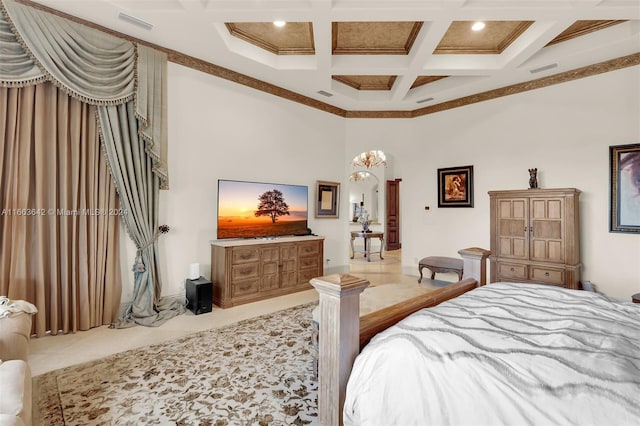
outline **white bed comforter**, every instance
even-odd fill
[[[357,358],[348,384],[344,412],[344,421],[346,425],[537,425],[640,425],[640,304],[615,303],[596,293],[563,289],[547,285],[496,283],[479,288],[436,307],[419,311],[375,337]]]

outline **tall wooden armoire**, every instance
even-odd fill
[[[580,191],[574,188],[541,189],[489,191],[490,201],[490,229],[491,235],[490,282],[534,282],[562,286],[573,289],[580,289],[580,267],[579,198]]]

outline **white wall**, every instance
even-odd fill
[[[171,190],[161,192],[160,223],[170,225],[171,232],[160,239],[164,296],[182,295],[189,263],[200,262],[202,275],[210,277],[210,241],[216,237],[216,200],[217,178],[309,185],[309,225],[316,234],[325,236],[325,273],[344,271],[348,264],[349,207],[347,177],[353,170],[349,161],[363,150],[382,149],[388,154],[389,166],[376,171],[384,191],[384,180],[401,178],[401,218],[402,264],[406,273],[417,274],[417,260],[428,255],[456,256],[459,248],[474,246],[489,247],[488,190],[527,188],[529,167],[538,167],[540,187],[575,187],[581,190],[582,279],[590,280],[608,295],[626,300],[640,289],[640,235],[608,233],[608,146],[640,142],[640,66],[625,69],[414,119],[345,119],[173,64],[169,64],[169,166]],[[475,208],[437,208],[437,168],[474,165]],[[315,180],[341,181],[340,219],[314,219]],[[124,302],[132,298],[132,275],[130,268],[136,251],[123,232]]]
[[[582,191],[580,206],[581,221],[582,279],[592,281],[600,290],[611,296],[627,300],[640,289],[640,235],[608,233],[609,146],[640,142],[640,67],[633,67],[418,118],[411,122],[411,135],[404,131],[405,140],[400,139],[386,149],[394,158],[395,175],[402,179],[401,190],[402,262],[407,273],[417,274],[417,260],[428,255],[457,256],[457,250],[464,247],[478,246],[489,248],[489,190],[528,188],[528,168],[537,167],[540,188],[575,187]],[[474,165],[475,208],[437,208],[437,168]],[[364,135],[380,134],[398,124],[378,120],[351,120],[347,123],[348,151]]]
[[[184,282],[188,275],[189,263],[201,263],[201,275],[210,278],[210,241],[216,238],[217,226],[217,179],[228,179],[306,185],[309,189],[309,226],[315,234],[325,237],[325,273],[347,266],[348,252],[343,240],[348,230],[346,222],[336,219],[314,219],[316,180],[343,182],[345,177],[344,170],[345,122],[342,118],[270,95],[174,64],[169,64],[168,72],[169,166],[170,191],[161,191],[159,224],[169,224],[171,231],[159,239],[163,285],[163,296],[184,295]],[[126,275],[122,301],[127,301],[132,299],[133,278],[130,269],[135,253],[133,245],[127,242],[123,268]],[[348,194],[341,190],[341,205],[346,207]]]

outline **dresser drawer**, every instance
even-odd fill
[[[530,280],[535,282],[548,283],[560,285],[564,285],[565,283],[564,270],[546,268],[533,266],[530,269]]]
[[[302,269],[299,271],[298,278],[298,282],[301,283],[307,283],[313,278],[315,278],[319,276],[318,271],[317,269]]]
[[[498,268],[498,275],[502,278],[509,278],[525,280],[527,279],[527,265],[507,263],[500,262],[497,264]]]
[[[319,252],[319,244],[316,242],[311,242],[307,243],[299,243],[298,246],[298,252],[299,256],[312,255],[317,255]]]
[[[232,258],[231,260],[233,265],[242,263],[259,261],[260,257],[260,250],[257,248],[234,248],[232,251]]]
[[[317,256],[309,256],[305,257],[301,257],[299,260],[299,268],[302,269],[307,269],[312,268],[316,270],[317,270],[318,266],[319,260]]]
[[[234,297],[246,295],[252,295],[258,292],[259,288],[259,279],[258,278],[254,279],[246,280],[232,282],[232,296]]]
[[[250,263],[246,264],[232,265],[231,278],[232,282],[245,279],[257,277],[259,276],[259,263]]]

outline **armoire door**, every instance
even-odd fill
[[[529,259],[529,246],[528,199],[522,198],[514,198],[512,199],[499,199],[497,207],[497,217],[498,223],[496,224],[498,232],[497,241],[499,253],[495,254],[501,257],[519,259]]]
[[[563,215],[564,209],[563,198],[532,198],[530,201],[530,228],[529,228],[531,255],[531,260],[538,261],[565,263],[564,252],[564,219]]]

